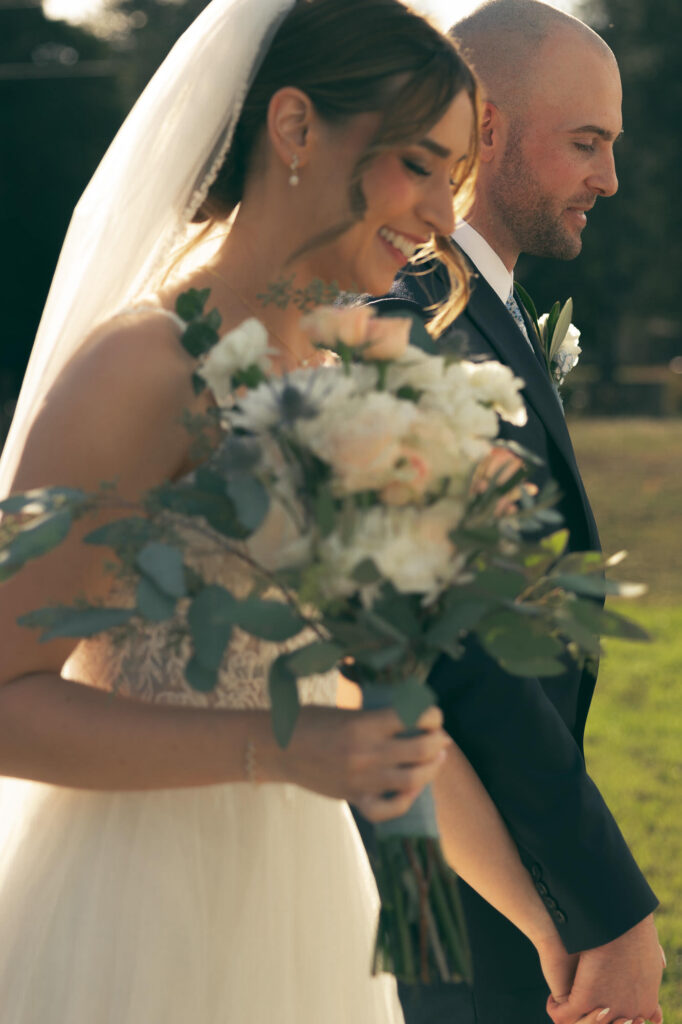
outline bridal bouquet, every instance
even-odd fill
[[[450,354],[428,355],[420,347],[422,324],[408,319],[377,319],[368,308],[316,307],[302,322],[315,346],[336,354],[331,365],[298,369],[280,378],[270,374],[266,328],[254,318],[220,338],[218,312],[204,313],[208,291],[181,295],[176,309],[187,325],[182,343],[198,361],[195,390],[210,389],[216,401],[205,417],[188,418],[200,464],[191,477],[156,488],[125,515],[85,536],[86,543],[106,545],[116,552],[120,572],[134,581],[135,607],[81,605],[40,609],[20,621],[44,630],[43,636],[89,636],[108,629],[135,629],[140,623],[173,620],[192,644],[185,675],[191,687],[208,692],[217,685],[234,628],[281,644],[305,632],[305,645],[282,651],[272,664],[269,681],[274,732],[283,746],[291,739],[299,709],[297,679],[338,668],[363,688],[366,707],[394,706],[408,731],[435,698],[426,681],[438,656],[460,657],[462,640],[471,634],[511,674],[547,676],[565,672],[565,658],[598,655],[600,633],[640,637],[637,628],[593,599],[608,593],[635,593],[603,577],[607,563],[596,553],[566,554],[567,530],[549,532],[557,520],[549,493],[532,500],[521,487],[525,469],[504,472],[495,453],[498,417],[518,425],[526,421],[519,380],[498,362],[471,363]],[[374,970],[389,970],[405,981],[452,980],[470,975],[465,932],[453,875],[442,859],[431,792],[427,789],[404,818],[378,826],[375,868],[382,902]],[[101,508],[127,509],[109,484],[94,495],[55,486],[0,502],[0,581],[61,542],[74,520]],[[207,581],[186,555],[207,538],[249,566],[253,583],[246,595]],[[221,430],[222,442],[208,444],[207,428]],[[532,543],[525,534],[549,534]]]

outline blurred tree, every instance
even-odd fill
[[[677,125],[682,102],[682,80],[678,74],[682,56],[682,5],[676,0],[585,0],[577,13],[604,37],[618,58],[623,81],[625,134],[615,147],[620,189],[613,198],[598,201],[583,237],[585,247],[577,260],[568,263],[524,257],[517,272],[544,310],[556,299],[573,295],[576,305],[576,322],[583,332],[585,362],[598,361],[608,380],[618,360],[619,340],[629,325],[642,332],[648,318],[680,320],[680,269],[682,253],[682,200],[676,182],[682,155],[682,138]],[[651,339],[652,362],[656,360],[656,341]]]
[[[144,0],[108,4],[101,20],[78,24],[47,18],[37,0],[4,0],[0,5],[0,136],[4,143],[0,171],[0,232],[4,242],[0,265],[4,295],[0,350],[0,445],[6,429],[14,396],[18,390],[71,212],[105,150],[135,99],[172,44],[204,5],[207,0]]]

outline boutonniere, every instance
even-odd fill
[[[539,317],[533,301],[525,290],[516,282],[515,287],[531,319],[545,359],[549,376],[557,388],[561,387],[567,375],[576,365],[582,350],[579,344],[580,331],[572,324],[573,302],[571,297],[562,306],[556,301],[549,312]]]

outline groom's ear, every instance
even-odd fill
[[[308,160],[310,145],[310,131],[314,118],[314,108],[308,96],[300,90],[293,87],[284,87],[273,94],[268,107],[267,129],[271,144],[278,157],[287,167],[291,165],[292,157],[297,156],[298,167],[303,167]]]
[[[483,105],[481,120],[480,137],[480,158],[482,163],[490,163],[503,152],[506,133],[504,118],[496,104],[486,99]]]

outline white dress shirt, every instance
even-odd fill
[[[466,254],[481,275],[496,293],[502,302],[506,303],[513,289],[514,277],[512,272],[508,271],[501,259],[488,243],[471,225],[464,221],[460,221],[457,226],[452,238]]]

